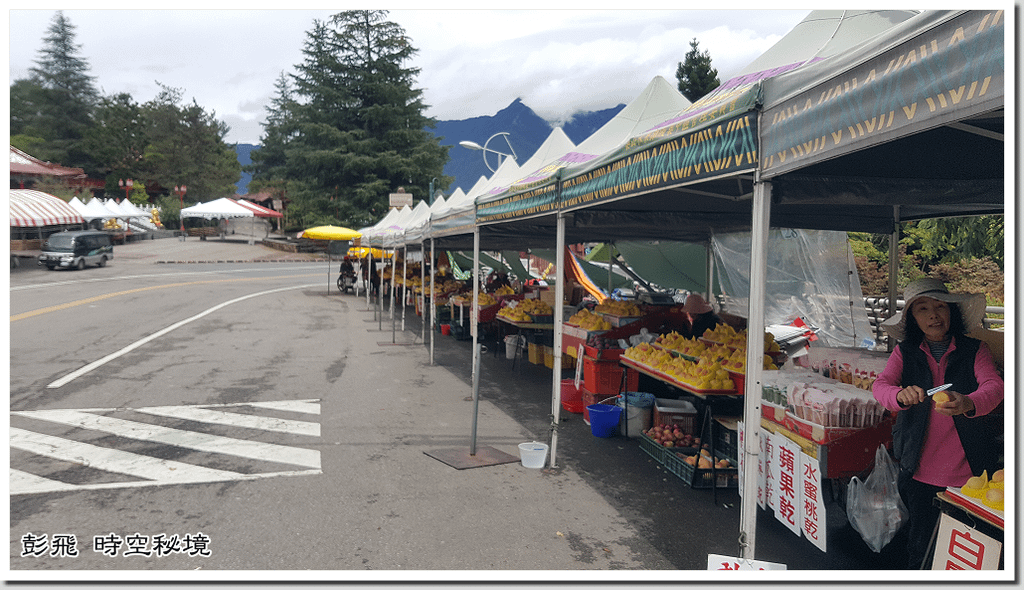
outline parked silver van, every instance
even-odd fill
[[[38,265],[45,265],[50,271],[57,267],[83,269],[88,265],[95,264],[100,267],[104,267],[107,261],[113,259],[113,247],[110,234],[100,231],[91,230],[61,232],[50,235],[42,247],[42,252],[38,259]]]

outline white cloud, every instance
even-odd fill
[[[808,11],[686,10],[393,10],[388,17],[402,26],[419,52],[410,65],[422,69],[416,85],[423,89],[429,115],[443,120],[495,114],[518,97],[541,116],[555,121],[576,111],[607,108],[630,101],[658,74],[673,82],[676,65],[689,49],[690,39],[697,37],[701,49],[709,51],[723,81],[757,57],[805,16]],[[64,10],[75,28],[81,51],[104,94],[128,92],[140,103],[152,99],[159,90],[156,82],[183,90],[183,98],[214,112],[232,128],[228,141],[256,144],[263,132],[260,126],[277,77],[302,61],[302,48],[314,19],[325,19],[342,8],[321,10]],[[50,10],[10,10],[11,41],[10,79],[24,78],[32,65],[54,12]]]

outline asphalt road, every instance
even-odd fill
[[[691,489],[648,457],[631,438],[594,438],[580,415],[562,413],[556,469],[528,470],[518,463],[518,442],[548,440],[551,372],[542,365],[521,364],[515,368],[492,348],[482,359],[477,445],[512,455],[514,462],[457,470],[427,453],[467,451],[473,414],[469,342],[437,336],[432,367],[417,316],[408,308],[405,331],[394,332],[361,298],[329,289],[332,272],[325,263],[244,242],[164,239],[116,247],[116,259],[105,268],[51,272],[25,264],[10,273],[11,445],[10,580],[109,579],[121,569],[137,580],[404,580],[489,580],[694,581],[716,575],[705,571],[709,554],[738,555],[739,497],[736,491]],[[822,580],[849,580],[836,570],[861,570],[859,578],[881,575],[901,561],[899,542],[872,554],[833,502],[828,505],[828,552],[824,554],[762,513],[757,530],[757,558],[816,573]]]

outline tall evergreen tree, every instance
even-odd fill
[[[233,194],[241,169],[232,146],[225,143],[224,138],[229,130],[227,125],[216,119],[215,113],[207,112],[195,102],[181,107],[182,90],[162,86],[160,94],[144,106],[148,125],[146,147],[143,156],[146,178],[164,188],[184,184],[188,186],[187,196],[194,200],[209,200]]]
[[[711,58],[708,51],[701,53],[698,48],[698,43],[695,37],[690,44],[691,50],[685,55],[685,61],[678,64],[676,75],[679,90],[692,104],[722,84],[718,78],[718,70],[711,67]]]
[[[89,170],[93,168],[93,163],[82,150],[80,142],[86,130],[92,123],[92,113],[98,99],[98,93],[93,83],[93,78],[87,74],[89,67],[85,60],[77,55],[81,46],[74,44],[75,28],[61,11],[57,11],[49,27],[35,67],[30,69],[32,79],[41,89],[37,111],[38,117],[31,126],[41,137],[47,141],[55,159],[66,165],[83,167]]]
[[[265,137],[275,142],[254,176],[254,183],[275,175],[272,164],[282,151],[286,161],[283,177],[304,183],[307,189],[288,194],[293,208],[304,224],[335,221],[352,226],[370,225],[386,213],[388,194],[403,185],[412,194],[426,197],[431,178],[440,177],[448,152],[427,130],[436,122],[423,114],[422,91],[413,86],[419,70],[404,65],[416,53],[401,26],[387,20],[387,11],[360,10],[338,13],[326,21],[315,21],[303,48],[304,59],[294,75],[294,101],[279,88],[279,102],[273,105],[265,130]],[[283,112],[291,116],[275,118]]]

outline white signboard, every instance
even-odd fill
[[[412,207],[413,197],[411,193],[406,193],[389,193],[389,206],[393,208],[401,208],[404,206]]]
[[[940,517],[938,533],[936,539],[932,570],[997,570],[1002,547],[1000,542],[968,526],[943,512]]]
[[[772,511],[778,520],[795,534],[804,536],[821,551],[826,551],[826,513],[822,491],[822,477],[819,460],[803,453],[799,445],[779,433],[773,433],[762,429],[759,433],[758,482],[758,503],[760,508]]]
[[[787,570],[786,564],[781,564],[763,561],[746,559],[715,554],[709,554],[707,571],[723,571],[727,570],[740,571],[775,570]]]
[[[794,533],[799,535],[801,530],[801,516],[802,506],[798,493],[800,473],[799,469],[801,449],[796,443],[783,436],[779,436],[775,442],[773,461],[778,478],[776,486],[777,504],[775,510],[776,518]]]
[[[801,527],[804,536],[822,552],[826,552],[826,515],[822,492],[822,481],[820,463],[814,458],[800,451],[798,455],[800,462],[799,470],[800,474],[800,486],[798,492],[798,501],[801,506]]]

